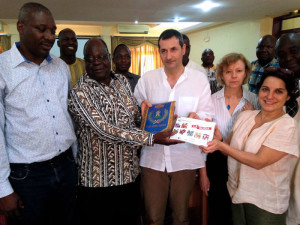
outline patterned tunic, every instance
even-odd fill
[[[141,119],[140,112],[136,101],[131,92],[129,84],[125,77],[121,75],[111,73],[112,78],[109,86],[99,83],[85,74],[80,79],[73,89],[69,99],[69,109],[77,127],[78,144],[79,184],[86,187],[104,187],[121,185],[133,182],[139,173],[137,151],[141,145],[153,145],[153,135],[142,131],[136,127],[139,124]]]

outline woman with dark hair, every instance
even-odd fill
[[[221,90],[212,95],[212,99],[215,110],[215,116],[214,120],[217,124],[220,131],[224,139],[227,139],[231,132],[232,127],[238,116],[243,110],[258,108],[257,95],[242,88],[242,85],[246,83],[251,72],[251,67],[249,62],[242,54],[236,53],[230,53],[222,58],[217,66],[217,80],[223,87]],[[215,153],[208,154],[206,163],[207,173],[210,183],[208,195],[208,225],[228,225],[232,224],[231,217],[231,200],[226,185],[228,177],[227,162],[227,157],[217,150]]]
[[[227,143],[223,141],[222,136],[217,127],[215,131],[215,137],[213,141],[209,142],[207,147],[200,146],[204,152],[209,153],[219,150],[224,154],[228,156],[228,171],[229,175],[227,184],[228,190],[232,200],[232,213],[234,225],[256,225],[260,224],[267,225],[285,225],[286,212],[288,207],[290,192],[290,182],[293,171],[299,155],[298,142],[298,132],[296,123],[284,110],[284,106],[290,99],[294,98],[294,85],[292,72],[286,69],[270,67],[264,70],[259,87],[258,99],[261,106],[261,110],[250,110],[242,112],[233,126],[232,133],[228,138]]]

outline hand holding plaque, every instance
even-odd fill
[[[171,131],[173,128],[173,122],[175,105],[175,101],[164,103],[158,104],[154,104],[150,107],[146,106],[142,121],[142,130],[155,134],[162,131]]]
[[[147,102],[148,103],[143,105],[143,110],[142,130],[146,131],[154,134],[154,143],[159,144],[168,145],[172,145],[180,143],[184,143],[182,141],[178,140],[170,139],[170,137],[175,134],[172,132],[173,126],[174,128],[174,123],[177,117],[177,116],[174,115],[175,104],[175,100],[174,102],[169,102],[161,104],[155,104],[150,107],[148,106],[152,104],[147,101]]]

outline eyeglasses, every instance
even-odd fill
[[[109,60],[109,58],[110,54],[108,53],[102,56],[94,57],[90,57],[92,56],[86,57],[84,58],[87,63],[93,63],[97,61],[98,62],[108,62]]]

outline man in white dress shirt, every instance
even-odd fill
[[[189,198],[193,188],[195,176],[195,170],[201,168],[205,173],[205,161],[201,151],[198,146],[186,143],[182,143],[169,146],[156,144],[152,147],[144,147],[141,153],[140,167],[142,167],[141,184],[142,193],[144,198],[146,214],[146,224],[153,223],[159,225],[163,225],[166,207],[168,200],[172,213],[173,225],[185,225],[189,224],[188,211],[188,206]],[[178,116],[185,117],[193,115],[202,119],[208,118],[212,118],[214,111],[210,95],[210,86],[205,75],[201,72],[184,67],[182,63],[182,58],[185,53],[185,47],[182,36],[178,31],[170,29],[163,32],[160,36],[158,41],[160,56],[165,67],[150,71],[144,74],[139,81],[135,90],[135,96],[140,104],[147,99],[152,104],[162,103],[172,101],[176,101],[175,108],[175,112]]]

